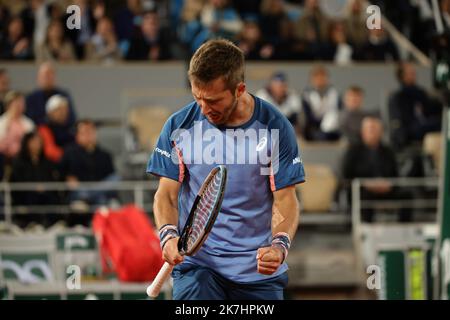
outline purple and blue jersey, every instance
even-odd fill
[[[304,168],[293,127],[286,118],[275,107],[263,100],[253,96],[255,103],[255,108],[251,119],[244,124],[237,127],[217,126],[209,122],[201,112],[200,108],[196,102],[192,102],[171,116],[166,122],[148,163],[147,172],[159,176],[170,178],[181,183],[178,201],[179,219],[179,231],[183,228],[196,195],[209,172],[216,166],[222,164],[227,167],[228,177],[222,206],[211,232],[203,245],[195,255],[185,257],[184,263],[190,263],[212,268],[227,279],[238,282],[252,282],[278,276],[287,270],[286,262],[273,274],[269,276],[258,273],[256,255],[258,248],[271,245],[272,236],[271,226],[272,218],[273,192],[288,186],[304,182],[305,178]]]

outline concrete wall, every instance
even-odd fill
[[[131,64],[111,66],[91,65],[87,64],[77,65],[58,65],[58,81],[62,87],[69,89],[74,98],[78,115],[92,117],[100,119],[113,119],[121,116],[121,103],[126,95],[149,99],[151,103],[162,103],[175,110],[191,99],[186,84],[186,66],[182,63],[163,64]],[[366,91],[366,104],[368,108],[377,107],[380,103],[380,98],[389,91],[396,88],[397,84],[394,75],[395,66],[387,64],[361,65],[350,67],[329,66],[332,81],[339,90],[343,90],[350,85],[357,84],[363,87]],[[265,64],[249,63],[247,69],[247,81],[249,90],[254,92],[265,84],[266,80],[274,70],[281,70],[286,72],[293,89],[300,91],[307,85],[311,64],[280,63],[274,64]],[[10,64],[0,63],[0,67],[4,67],[9,70],[14,88],[26,91],[32,90],[35,86],[35,77],[37,66],[33,64]],[[418,82],[427,88],[431,88],[431,68],[418,67]]]

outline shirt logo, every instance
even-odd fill
[[[157,147],[153,150],[158,153],[159,153],[164,156],[170,159],[171,157],[170,153],[164,150],[162,150]]]
[[[292,162],[294,162],[292,164],[294,165],[300,163],[302,163],[302,159],[299,157],[295,157],[297,158],[294,158]]]
[[[256,151],[258,152],[262,150],[266,146],[267,142],[267,138],[266,137],[262,137],[260,141],[256,147]]]

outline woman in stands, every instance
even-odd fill
[[[10,182],[54,182],[59,180],[59,174],[55,164],[46,158],[43,151],[43,144],[42,139],[38,132],[34,131],[25,135],[22,141],[20,153],[13,161]],[[13,201],[13,205],[25,205],[29,206],[42,205],[52,205],[60,203],[57,191],[47,191],[43,185],[38,187],[33,191],[17,191],[12,193]],[[25,227],[28,223],[33,222],[41,223],[45,226],[49,226],[56,220],[54,215],[46,214],[34,214],[31,212],[26,215],[14,215],[18,220],[14,221],[20,226]]]

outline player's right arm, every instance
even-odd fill
[[[181,185],[179,182],[169,178],[161,177],[159,183],[159,185],[154,198],[154,206],[153,206],[156,223],[159,229],[162,226],[167,224],[178,225],[178,195]],[[179,237],[170,239],[166,242],[163,248],[163,259],[172,265],[180,264],[183,260],[183,257],[179,253],[177,245]]]

